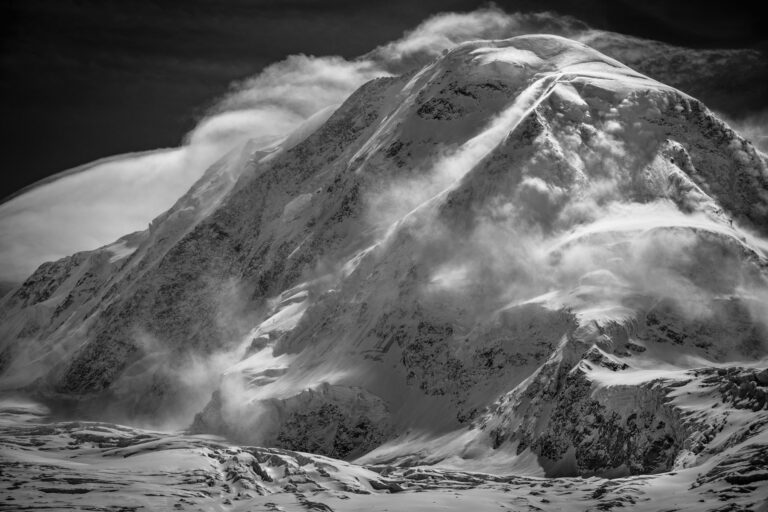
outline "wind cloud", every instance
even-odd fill
[[[492,5],[467,13],[441,13],[427,19],[400,39],[381,46],[365,56],[380,64],[383,68],[395,73],[401,73],[413,67],[425,64],[443,52],[463,42],[481,39],[503,39],[530,33],[546,33],[567,36],[573,36],[590,27],[572,17],[547,12],[535,13],[507,13]]]
[[[382,70],[369,61],[348,61],[340,57],[313,57],[305,55],[295,55],[264,69],[259,75],[233,85],[231,92],[223,97],[187,137],[188,144],[192,146],[205,145],[216,145],[219,151],[225,151],[249,139],[268,140],[284,137],[312,115],[328,106],[340,104],[357,88],[364,83],[383,74]]]
[[[726,114],[718,113],[718,116],[726,121],[733,128],[746,139],[752,142],[756,148],[763,152],[768,154],[768,110],[764,110],[739,118],[733,118]]]
[[[120,236],[146,227],[148,220],[162,212],[178,198],[178,191],[189,188],[203,170],[204,163],[191,160],[188,149],[178,148],[107,159],[64,173],[54,181],[42,184],[0,205],[0,280],[20,282],[37,266],[46,261],[54,260],[75,252],[98,247],[114,240]]]

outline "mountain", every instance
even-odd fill
[[[768,103],[768,92],[758,85],[768,77],[768,58],[762,49],[692,49],[600,30],[586,30],[577,36],[578,40],[646,75],[685,92],[704,102],[710,108],[736,118],[742,118],[764,109]]]
[[[181,442],[197,465],[203,456],[246,470],[250,482],[277,482],[261,465],[302,468],[303,482],[320,493],[342,492],[351,502],[334,508],[379,506],[379,493],[421,489],[434,500],[438,489],[472,489],[495,505],[504,490],[530,493],[525,504],[558,507],[580,479],[582,507],[669,503],[684,489],[698,489],[681,499],[688,509],[700,509],[699,499],[722,499],[747,509],[768,497],[764,467],[768,443],[768,158],[696,99],[636,71],[582,43],[556,36],[531,35],[461,44],[414,72],[367,82],[322,123],[270,148],[246,145],[222,158],[170,209],[144,230],[104,247],[43,265],[0,303],[0,386],[31,394],[74,417],[126,422],[154,427],[191,426],[185,437],[172,440],[133,430],[113,434],[139,451],[103,453],[105,457],[161,452]],[[280,480],[279,489],[261,484],[239,490],[251,497],[283,491],[306,501],[306,487]],[[44,433],[79,439],[94,426],[80,423]],[[223,435],[232,442],[273,447],[256,449],[213,447],[209,434]],[[353,474],[375,498],[366,503],[353,487],[336,482]],[[537,485],[554,485],[559,499],[534,500]],[[36,432],[19,427],[3,434],[12,440]],[[325,463],[345,468],[342,476],[323,475]],[[403,502],[422,507],[418,494],[405,492]]]
[[[768,55],[758,47],[737,49],[687,48],[595,29],[576,19],[551,13],[507,13],[492,6],[465,13],[443,13],[429,18],[401,37],[349,61],[339,57],[294,55],[263,69],[259,74],[232,85],[230,91],[212,105],[180,147],[103,159],[54,175],[0,201],[0,280],[18,284],[42,263],[108,244],[126,233],[144,229],[152,219],[173,205],[212,163],[246,140],[265,149],[303,125],[306,129],[332,111],[358,87],[372,78],[402,74],[427,65],[444,52],[465,41],[484,39],[503,39],[529,33],[557,34],[580,41],[640,72],[695,97],[728,121],[763,151],[768,150],[768,134],[765,129],[768,112]]]

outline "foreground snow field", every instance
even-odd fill
[[[215,437],[156,432],[97,422],[46,422],[45,409],[27,402],[5,399],[0,407],[0,491],[6,497],[0,500],[0,510],[186,510],[255,511],[306,510],[310,511],[485,510],[601,510],[624,509],[656,511],[766,510],[768,470],[768,438],[764,433],[737,445],[699,468],[610,480],[601,478],[544,478],[462,471],[438,466],[395,467],[388,465],[359,465],[322,456],[279,449],[234,445]]]

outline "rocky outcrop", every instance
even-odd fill
[[[666,394],[663,386],[633,387],[615,386],[599,393],[593,393],[592,383],[579,368],[566,376],[562,391],[556,396],[552,406],[553,412],[542,431],[523,436],[517,450],[529,448],[539,456],[545,471],[552,476],[571,474],[613,476],[662,472],[672,468],[676,458],[683,448],[684,442],[692,430],[681,421],[680,413],[665,403]]]
[[[196,416],[191,432],[213,432],[244,441],[257,440],[262,443],[287,449],[324,455],[342,459],[353,459],[382,444],[392,434],[387,405],[379,398],[360,388],[350,388],[326,385],[313,389],[309,389],[287,399],[266,401],[252,406],[259,410],[262,423],[261,430],[257,436],[248,432],[248,425],[233,425],[227,418],[220,392],[216,392],[204,410]]]
[[[475,424],[488,433],[494,449],[513,448],[519,454],[529,451],[534,453],[548,476],[593,476],[612,477],[663,472],[695,464],[747,439],[761,429],[768,419],[768,414],[731,417],[733,409],[765,410],[764,370],[750,370],[742,368],[709,368],[667,372],[667,377],[650,376],[638,378],[629,365],[593,346],[574,364],[574,340],[561,347],[560,353],[540,369],[533,379],[505,396]]]
[[[317,390],[309,390],[280,403],[281,415],[286,418],[281,424],[275,444],[282,448],[320,454],[343,459],[353,459],[379,446],[391,435],[386,404],[380,399],[361,389],[346,389],[337,387],[325,386]]]

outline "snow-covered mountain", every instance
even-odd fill
[[[321,120],[362,84],[376,77],[397,75],[425,66],[446,51],[463,42],[482,39],[504,39],[528,33],[556,34],[580,41],[650,77],[688,93],[722,116],[736,121],[739,130],[765,152],[768,148],[768,134],[765,130],[768,102],[768,59],[765,49],[695,49],[594,29],[576,19],[551,13],[507,13],[492,6],[465,13],[443,13],[433,16],[399,38],[351,60],[328,56],[293,55],[232,86],[232,90],[217,101],[186,137],[181,147],[110,157],[54,175],[0,201],[0,296],[22,281],[42,263],[109,244],[126,233],[144,229],[152,219],[173,205],[211,164],[247,139],[256,147],[266,148],[295,131],[300,133]]]
[[[632,486],[650,485],[670,507],[682,489],[702,487],[678,504],[698,511],[702,497],[727,499],[747,508],[767,498],[765,466],[768,441],[768,158],[691,96],[645,76],[582,43],[549,34],[462,43],[416,72],[368,81],[323,122],[269,148],[246,145],[224,157],[146,231],[130,234],[111,245],[44,265],[1,302],[0,387],[32,393],[80,418],[109,419],[161,427],[191,425],[191,434],[218,434],[236,442],[277,448],[224,454],[203,436],[184,438],[184,448],[247,472],[254,485],[241,491],[251,495],[277,492],[270,466],[315,466],[301,475],[327,492],[357,493],[334,480],[356,477],[366,493],[415,489],[425,480],[440,488],[485,487],[489,507],[504,489],[520,491],[534,480],[514,483],[487,474],[513,474],[567,489],[579,477],[599,477],[585,486],[584,507],[645,500]],[[369,469],[347,465],[339,478],[328,476],[325,457],[353,460]],[[280,490],[298,492],[297,482],[280,482]],[[59,430],[80,440],[79,426]],[[7,430],[8,439],[26,435],[23,430]],[[316,454],[302,463],[294,451]],[[337,483],[317,485],[318,474]],[[117,438],[150,435],[113,432]]]

